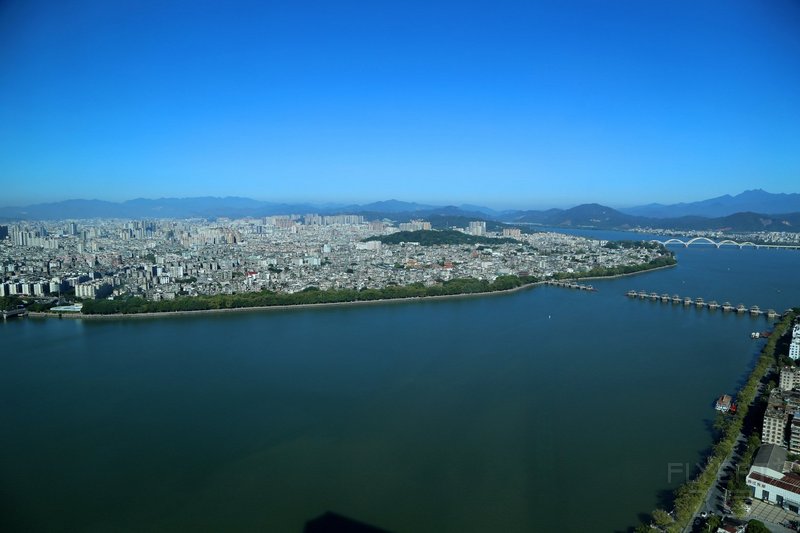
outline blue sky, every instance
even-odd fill
[[[122,200],[137,197],[236,195],[276,201],[357,202],[392,198],[433,203],[477,203],[498,207],[568,206],[594,201],[614,206],[694,200],[755,188],[776,192],[799,192],[800,174],[800,3],[790,0],[511,2],[191,2],[7,0],[0,7],[0,206],[75,198]]]

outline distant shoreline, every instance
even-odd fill
[[[576,279],[580,281],[585,280],[593,280],[614,279],[624,277],[634,276],[640,274],[649,273],[658,270],[670,268],[673,268],[677,266],[677,262],[672,264],[668,265],[661,266],[635,272],[605,276],[581,277]]]
[[[30,312],[27,316],[35,318],[53,318],[86,319],[92,320],[99,319],[156,318],[160,317],[239,312],[250,312],[276,310],[286,310],[308,308],[316,308],[393,303],[414,302],[443,299],[474,297],[505,294],[531,288],[545,284],[543,280],[513,288],[494,291],[455,294],[449,295],[422,296],[399,298],[390,298],[371,300],[363,300],[340,302],[329,302],[294,304],[284,304],[268,306],[258,306],[212,309],[134,313],[94,314],[64,313],[60,317],[58,313],[39,312]]]
[[[109,320],[170,317],[175,316],[191,316],[205,314],[212,314],[238,312],[274,311],[309,308],[320,308],[345,306],[413,302],[456,298],[479,297],[508,294],[545,285],[548,281],[538,281],[514,288],[493,291],[429,296],[421,296],[401,298],[389,298],[374,300],[362,300],[342,302],[329,302],[264,306],[241,307],[218,309],[210,309],[137,313],[91,314],[73,313],[29,312],[28,316],[32,318],[54,318],[100,320]],[[604,276],[569,278],[577,281],[613,279],[648,273],[658,270],[675,267],[677,264],[666,265],[629,273]]]

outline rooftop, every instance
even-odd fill
[[[52,307],[49,311],[56,312],[81,312],[82,308],[82,304],[79,303],[77,304],[62,306]]]
[[[753,462],[753,467],[764,467],[781,473],[787,458],[787,450],[784,448],[774,444],[767,444],[760,447]],[[800,491],[800,485],[798,485],[799,489]]]
[[[779,479],[774,478],[756,472],[752,472],[747,476],[751,479],[800,495],[800,475],[794,474],[788,474]]]

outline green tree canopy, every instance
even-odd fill
[[[747,525],[746,530],[747,533],[769,533],[770,531],[763,522],[754,519],[750,521]]]

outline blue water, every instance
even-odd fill
[[[0,529],[11,531],[301,531],[305,521],[330,510],[394,531],[549,531],[623,530],[659,504],[659,497],[685,480],[681,475],[667,476],[677,463],[695,464],[711,443],[712,400],[721,393],[735,391],[762,346],[748,334],[767,327],[767,320],[629,299],[623,293],[632,288],[784,310],[800,303],[800,252],[701,248],[676,249],[679,267],[630,277],[595,281],[596,293],[544,287],[509,294],[446,300],[151,319],[99,321],[26,319],[0,324]]]

